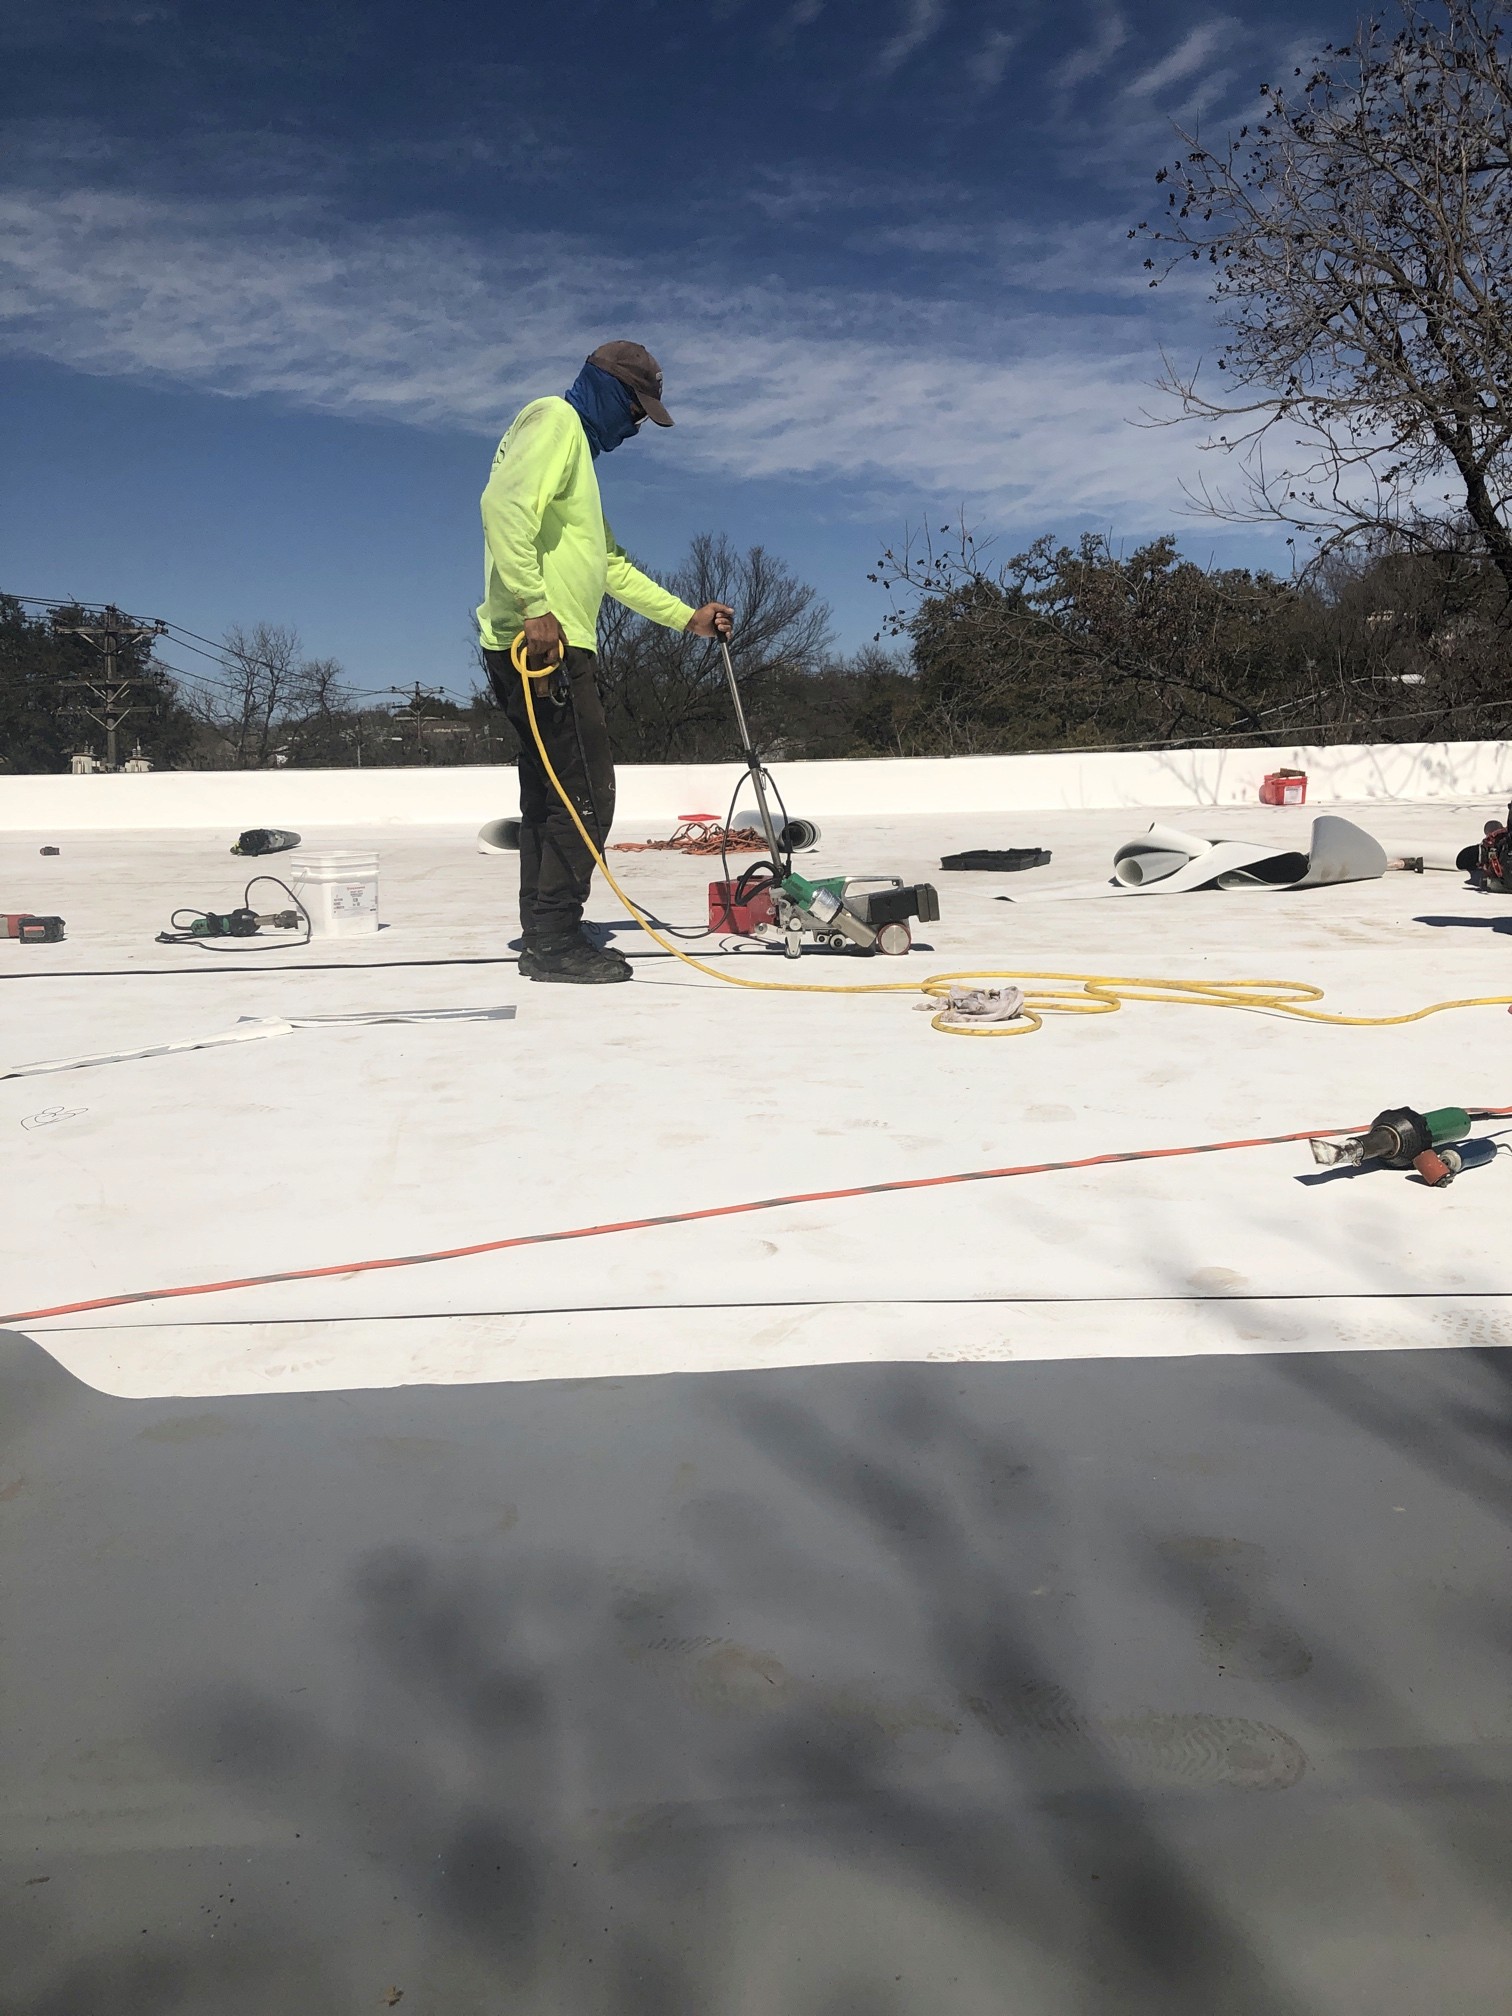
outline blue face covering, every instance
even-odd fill
[[[631,416],[633,400],[630,390],[616,377],[592,363],[585,363],[577,378],[563,396],[579,415],[594,458],[609,452],[636,433],[638,424]]]

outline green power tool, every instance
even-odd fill
[[[1458,1155],[1449,1160],[1440,1151],[1466,1140],[1472,1124],[1467,1110],[1451,1107],[1421,1113],[1405,1107],[1381,1111],[1364,1134],[1340,1141],[1316,1138],[1309,1143],[1316,1162],[1325,1166],[1348,1165],[1358,1167],[1373,1161],[1394,1169],[1413,1168],[1434,1187],[1451,1180],[1461,1164]]]

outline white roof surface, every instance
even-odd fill
[[[5,835],[6,905],[65,915],[66,944],[1,949],[0,981],[5,1066],[195,1038],[255,1018],[516,1005],[515,1020],[297,1030],[270,1040],[0,1082],[7,1309],[386,1256],[815,1189],[1366,1122],[1382,1107],[1512,1104],[1512,1030],[1505,1007],[1480,1007],[1386,1030],[1319,1027],[1273,1016],[1145,1004],[998,1042],[941,1036],[908,997],[754,994],[699,977],[658,952],[599,887],[591,910],[635,961],[634,985],[582,989],[521,982],[513,964],[398,964],[507,955],[516,927],[514,856],[476,854],[472,827],[325,829],[310,844],[378,848],[383,931],[291,952],[158,947],[152,940],[177,905],[230,908],[255,863],[229,856],[235,829]],[[1505,1343],[1506,1183],[1498,1163],[1436,1193],[1396,1172],[1301,1184],[1313,1165],[1299,1144],[846,1200],[425,1265],[163,1301],[20,1326],[80,1378],[119,1396],[194,1395],[631,1374],[879,1359],[979,1360]],[[1512,900],[1475,894],[1452,872],[1326,889],[1006,904],[995,899],[1108,874],[1114,848],[1161,814],[1149,810],[831,818],[805,873],[886,872],[937,883],[944,915],[904,961],[733,951],[726,960],[777,982],[905,980],[953,969],[1289,979],[1324,987],[1329,1010],[1379,1016],[1450,997],[1512,994]],[[1358,819],[1387,846],[1450,860],[1500,805],[1479,801],[1330,807]],[[611,857],[633,895],[675,922],[700,925],[714,862],[644,853]],[[1181,807],[1163,816],[1197,831],[1305,845],[1313,810]],[[941,873],[940,855],[964,846],[1050,846],[1052,866],[1015,876]],[[665,824],[622,819],[616,839],[648,838]]]

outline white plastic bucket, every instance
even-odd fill
[[[378,929],[378,853],[346,850],[309,854],[301,850],[289,858],[289,885],[309,913],[312,937],[341,937],[375,933]]]

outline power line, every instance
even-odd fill
[[[233,670],[242,665],[281,673],[285,669],[272,661],[235,651],[201,648],[207,640],[187,641],[196,637],[196,633],[181,631],[180,627],[170,622],[165,626],[175,645],[220,665],[227,670]],[[405,690],[390,686],[384,689],[364,688],[343,681],[333,684],[332,690],[345,697],[357,697],[381,700]],[[442,684],[424,689],[425,693],[451,698],[456,697],[456,690]]]
[[[223,665],[243,664],[273,671],[282,671],[282,667],[237,648],[233,650],[223,644],[218,646],[212,641],[170,621],[166,627],[173,635],[176,642],[192,652],[199,646],[198,655],[212,658]],[[384,693],[395,689],[372,689],[355,687],[343,683],[339,690],[349,693],[378,697]]]
[[[168,622],[165,628],[177,646],[210,660],[231,672],[244,668],[267,671],[276,675],[282,675],[288,668],[283,665],[240,650],[222,646],[219,650],[200,647],[209,640],[191,641],[196,633],[181,631],[180,626]],[[332,689],[345,695],[377,696],[385,689],[366,689],[340,682]]]
[[[270,660],[259,658],[238,648],[227,647],[170,621],[165,627],[182,647],[221,664],[229,669],[238,663],[280,673],[284,668]],[[378,698],[397,689],[375,689],[359,687],[342,682],[336,689],[344,694]]]
[[[228,665],[226,647],[165,619],[157,619],[158,634],[172,634],[183,647],[223,665]],[[102,610],[110,606],[85,601],[78,598],[52,598],[12,595],[8,598],[21,604],[58,609]],[[279,670],[270,660],[258,658],[250,654],[243,654],[244,662],[262,669]]]
[[[77,597],[39,597],[16,594],[6,591],[0,591],[0,599],[6,599],[22,604],[34,606],[87,610],[103,610],[107,605]]]
[[[218,681],[211,675],[198,672],[189,673],[180,668],[170,666],[160,657],[155,660],[180,677],[200,679],[209,684],[222,686],[229,691],[243,690],[245,683],[234,675],[241,669],[266,669],[280,676],[287,669],[271,662],[248,657],[241,666],[236,659],[216,655],[206,651],[197,651],[198,655],[219,666],[233,677]],[[328,690],[337,697],[344,699],[368,694],[375,690],[352,687],[344,683],[333,682]],[[173,634],[170,639],[176,648],[195,651],[196,647]]]
[[[154,627],[158,635],[169,634],[180,647],[232,671],[238,664],[275,673],[281,673],[285,668],[271,660],[245,652],[231,653],[227,647],[173,622],[155,618]],[[88,602],[76,597],[39,597],[7,593],[4,598],[23,605],[54,609],[108,611],[113,605]],[[392,689],[362,688],[342,682],[334,689],[343,695],[379,698]]]
[[[153,662],[176,679],[186,684],[198,684],[219,689],[229,693],[237,690],[233,681],[221,680],[197,670],[191,671],[173,664],[155,654]]]

